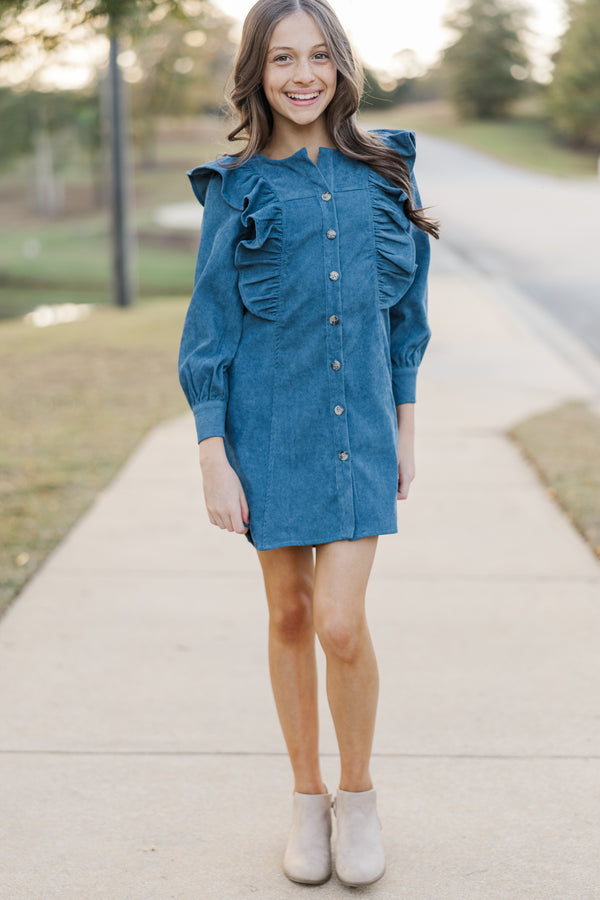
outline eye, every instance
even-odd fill
[[[275,57],[273,61],[276,62],[284,62],[290,59],[289,55],[285,54],[278,55],[280,56]]]
[[[329,59],[329,54],[324,51],[319,51],[319,52],[315,54],[315,59],[320,60],[325,60]]]

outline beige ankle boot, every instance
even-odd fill
[[[385,871],[385,860],[381,834],[381,824],[377,814],[376,803],[376,793],[374,789],[362,792],[349,792],[338,789],[334,806],[337,826],[336,869],[339,880],[347,886],[360,886],[370,884],[381,878]]]
[[[332,829],[331,816],[331,794],[309,794],[293,793],[293,813],[292,824],[284,858],[284,873],[292,881],[307,884],[322,884],[331,877],[331,833]]]

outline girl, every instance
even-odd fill
[[[319,763],[315,634],[327,658],[327,693],[339,746],[341,773],[334,809],[337,825],[336,871],[344,885],[366,885],[382,877],[385,865],[375,794],[369,768],[378,692],[378,670],[365,616],[365,593],[379,534],[397,532],[396,499],[406,499],[414,473],[413,431],[416,372],[430,335],[425,314],[430,235],[438,236],[437,225],[423,215],[412,171],[415,155],[414,134],[404,131],[362,132],[355,120],[363,81],[344,32],[327,0],[258,0],[246,18],[233,77],[232,103],[241,121],[228,138],[246,138],[244,150],[188,172],[195,194],[205,208],[194,290],[181,342],[180,380],[195,416],[206,504],[211,524],[246,536],[259,553],[270,616],[269,663],[275,701],[294,775],[292,824],[284,859],[284,873],[293,881],[317,885],[331,877],[331,797],[322,780]]]

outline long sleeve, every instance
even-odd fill
[[[428,281],[430,258],[430,236],[409,221],[409,230],[414,242],[415,250],[416,274],[410,287],[398,303],[390,308],[390,339],[393,391],[396,405],[415,402],[417,373],[431,335],[427,317]],[[420,195],[413,169],[414,156],[408,160],[411,171],[411,182],[413,205],[416,210],[422,206]],[[408,133],[414,148],[415,138],[413,132]]]
[[[376,241],[380,304],[389,314],[390,355],[393,393],[396,405],[415,402],[417,372],[430,337],[430,331],[427,319],[427,286],[430,257],[429,236],[414,225],[405,214],[403,205],[408,195],[377,172],[371,171],[370,178]],[[416,154],[416,141],[414,132],[403,130],[375,130],[373,133],[402,156],[410,171],[413,206],[421,208],[421,201],[414,173],[414,165]]]
[[[396,405],[415,402],[417,372],[431,335],[427,317],[428,277],[430,258],[430,242],[429,235],[410,223],[410,232],[415,245],[416,273],[411,286],[398,303],[390,308],[390,339],[393,391]],[[421,208],[421,200],[413,172],[411,176],[413,201],[415,208]]]
[[[195,274],[193,293],[185,321],[179,353],[179,376],[181,384],[195,418],[198,441],[214,436],[224,436],[228,394],[228,371],[240,342],[244,309],[238,289],[238,274],[234,264],[234,254],[241,232],[240,213],[226,202],[221,192],[221,175],[213,174],[205,190],[195,192],[205,208]]]

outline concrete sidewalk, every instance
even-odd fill
[[[203,508],[192,420],[187,415],[154,431],[0,622],[0,897],[4,900],[113,900],[234,900],[362,896],[391,900],[588,900],[599,896],[600,672],[600,565],[503,433],[512,423],[568,398],[590,397],[590,387],[498,300],[493,288],[439,249],[431,283],[432,344],[420,375],[418,477],[408,503],[399,505],[400,534],[381,538],[369,596],[370,620],[380,663],[382,688],[373,767],[383,823],[389,870],[381,882],[365,890],[346,890],[335,880],[313,890],[289,883],[280,871],[291,806],[290,772],[270,692],[266,656],[266,611],[256,554],[244,539],[209,527]],[[322,744],[326,782],[334,790],[338,773],[335,741],[323,695]]]

